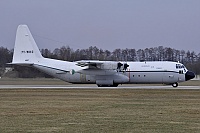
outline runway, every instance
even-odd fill
[[[135,86],[136,85],[132,86],[128,85],[128,86],[109,87],[98,87],[95,85],[86,85],[82,84],[84,85],[0,85],[0,89],[171,89],[173,90],[178,89],[182,90],[181,89],[185,90],[188,89],[193,89],[195,90],[200,89],[200,86],[179,86],[176,88],[175,88],[171,86],[139,86],[141,85]]]

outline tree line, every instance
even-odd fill
[[[187,68],[195,72],[196,74],[200,74],[200,53],[196,53],[193,51],[189,51],[173,49],[174,48],[160,46],[142,49],[137,49],[137,50],[133,48],[129,49],[128,48],[124,49],[122,49],[118,48],[112,51],[106,50],[101,49],[95,46],[90,46],[89,48],[83,49],[79,49],[73,50],[71,47],[67,46],[63,46],[59,48],[57,48],[52,51],[48,49],[42,49],[40,50],[42,55],[47,58],[51,58],[61,60],[69,61],[88,60],[100,60],[105,61],[109,60],[114,61],[174,61],[183,63]],[[0,67],[1,69],[6,67],[6,63],[11,62],[12,60],[13,53],[13,49],[11,50],[6,49],[8,48],[0,47]],[[27,68],[27,70],[28,71],[25,75],[32,75],[30,70],[28,68],[15,67],[19,72],[22,68],[23,70],[22,74]],[[35,72],[33,73],[37,73],[39,72]],[[24,77],[28,77],[30,76],[26,76]]]

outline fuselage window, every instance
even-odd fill
[[[137,76],[140,77],[140,75]]]
[[[133,76],[134,78],[134,75]]]
[[[143,76],[146,77],[146,75]]]
[[[183,70],[179,70],[179,74],[183,74]]]

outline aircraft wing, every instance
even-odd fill
[[[87,67],[87,69],[92,69],[90,68],[95,69],[101,69],[101,67],[104,63],[102,61],[94,60],[82,60],[80,61],[76,61],[77,64],[75,65],[82,67]]]
[[[90,60],[83,60],[75,62],[78,63],[75,65],[82,67],[82,69],[78,71],[76,71],[76,72],[88,75],[112,75],[118,72],[116,71],[117,67],[117,62],[113,61],[106,61]]]
[[[83,69],[95,69],[110,70],[120,70],[118,71],[122,70],[126,70],[129,65],[127,63],[123,63],[115,61],[107,61],[91,60],[83,60],[75,62],[78,63],[75,65],[82,67],[86,67]]]

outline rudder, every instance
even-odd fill
[[[28,64],[35,63],[38,59],[43,58],[37,46],[27,25],[19,25],[17,29],[15,44],[13,58],[12,63],[17,64],[17,63],[24,64],[22,63]]]

